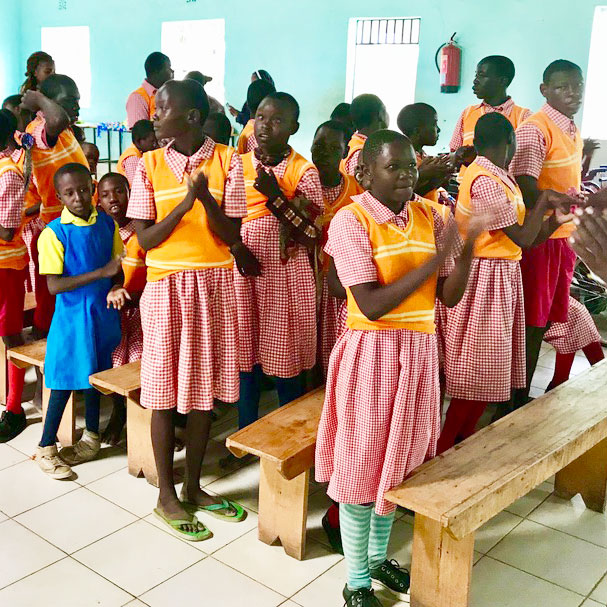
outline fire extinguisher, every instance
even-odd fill
[[[449,41],[438,48],[435,57],[435,63],[440,75],[440,85],[442,93],[455,93],[459,91],[460,86],[461,64],[461,48],[455,44],[454,40],[456,33],[454,33]],[[439,64],[439,54],[440,56],[440,67]]]

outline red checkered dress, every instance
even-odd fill
[[[122,166],[128,181],[131,186],[139,163],[140,158],[136,156],[129,156],[122,161]]]
[[[338,502],[360,504],[375,502],[376,512],[381,515],[392,512],[395,506],[383,498],[385,492],[403,481],[417,466],[435,455],[440,426],[440,396],[436,339],[434,335],[404,329],[372,330],[354,330],[347,328],[339,337],[330,358],[325,401],[319,427],[316,451],[316,479],[320,482],[329,482],[328,495]],[[367,233],[350,210],[341,209],[331,222],[326,250],[334,258],[339,278],[345,287],[377,281],[377,271],[372,258],[372,247]],[[407,205],[397,217],[365,191],[358,199],[377,222],[391,221],[401,228],[406,226],[408,215]],[[442,247],[443,219],[433,211],[437,245]],[[441,270],[440,275],[446,275],[453,262],[451,258]]]
[[[240,337],[240,371],[251,371],[254,365],[260,364],[265,374],[282,378],[294,377],[315,365],[317,344],[316,303],[316,289],[314,275],[306,248],[298,246],[296,254],[285,263],[280,261],[279,229],[281,223],[272,215],[267,215],[244,223],[241,232],[243,241],[261,263],[263,274],[259,277],[243,277],[235,268],[234,281],[238,306],[238,317]],[[321,187],[317,169],[311,168],[302,175],[296,194],[307,198],[322,211],[323,203]],[[283,178],[287,163],[286,159],[274,167],[270,167],[278,178]],[[260,163],[253,155],[253,163],[256,170]]]
[[[141,405],[154,409],[176,409],[181,413],[188,413],[191,409],[212,410],[214,398],[227,402],[237,402],[239,393],[238,354],[238,328],[232,268],[212,268],[176,272],[160,280],[147,283],[140,302],[143,339],[141,382]],[[156,216],[154,190],[147,176],[144,163],[140,162],[135,176],[128,209],[128,216],[134,219],[154,220]],[[226,179],[223,204],[224,211],[229,217],[241,218],[246,215],[246,200],[241,158],[234,153]],[[168,145],[165,152],[167,163],[179,181],[183,180],[184,172],[192,172],[206,159],[211,157],[215,144],[208,137],[201,148],[191,157],[184,156]]]
[[[574,298],[570,296],[569,301],[568,320],[564,323],[553,323],[545,334],[544,339],[547,343],[551,344],[559,354],[572,354],[582,349],[592,343],[601,341],[601,337],[591,316],[586,307]]]
[[[525,322],[521,272],[519,261],[495,258],[474,258],[465,293],[458,305],[448,310],[447,315],[445,367],[447,394],[456,398],[492,402],[504,402],[510,400],[512,389],[526,386],[525,355]],[[471,186],[471,201],[475,212],[492,214],[493,219],[487,229],[494,231],[517,223],[517,216],[502,187],[489,177],[479,176]],[[477,157],[476,162],[514,188],[517,186],[512,177],[483,157]]]

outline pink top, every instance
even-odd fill
[[[141,95],[134,90],[128,97],[126,102],[127,122],[128,129],[132,129],[133,126],[137,121],[142,119],[149,120],[150,116],[149,112],[150,108],[149,105]],[[157,91],[148,81],[144,79],[142,86],[151,97],[155,95]]]
[[[15,171],[9,170],[0,175],[0,226],[6,229],[18,229],[21,225],[23,219],[24,201],[24,181],[22,176]],[[11,157],[11,152],[5,150],[0,153],[0,158]]]

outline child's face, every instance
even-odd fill
[[[23,132],[27,124],[26,119],[24,115],[22,110],[17,106],[13,105],[9,103],[4,104],[2,109],[6,109],[12,113],[15,117],[17,121],[17,130]]]
[[[129,196],[128,188],[123,179],[109,177],[101,180],[98,189],[98,194],[99,204],[104,212],[115,220],[120,225],[126,218]]]
[[[421,136],[420,138],[422,146],[434,146],[438,141],[440,130],[438,123],[438,118],[436,112],[427,123],[420,127],[419,131]]]
[[[418,177],[417,163],[413,146],[407,141],[399,140],[384,145],[381,151],[370,165],[364,164],[364,177],[367,181],[369,189],[375,198],[387,205],[395,207],[406,202],[411,199]]]
[[[96,175],[97,171],[97,167],[99,159],[99,151],[96,145],[85,142],[81,146],[88,163],[91,174]]]
[[[72,124],[73,124],[78,120],[80,107],[79,105],[80,95],[76,86],[69,85],[65,85],[60,88],[59,94],[53,100],[64,109],[68,115]]]
[[[254,129],[255,137],[262,151],[269,153],[282,151],[288,144],[289,138],[298,131],[299,125],[294,116],[293,111],[288,103],[284,103],[278,100],[265,98],[261,103],[256,111]]]
[[[57,196],[73,215],[87,220],[92,210],[92,201],[93,189],[90,175],[78,172],[62,175],[59,179],[56,188]]]
[[[323,127],[316,133],[311,149],[312,161],[318,169],[322,172],[327,169],[334,170],[338,169],[340,162],[346,154],[347,146],[343,134],[327,127]]]
[[[477,98],[484,99],[493,97],[500,93],[505,84],[504,79],[496,74],[494,69],[491,64],[479,63],[477,66],[472,89]]]
[[[550,105],[558,111],[571,118],[576,114],[581,106],[584,89],[584,81],[582,75],[576,71],[564,71],[553,73],[550,77],[549,82],[540,84],[540,91]]]
[[[136,146],[140,151],[144,153],[158,148],[158,143],[155,132],[153,131],[145,137],[138,139],[135,143]]]
[[[55,73],[55,63],[52,61],[44,61],[39,64],[35,70],[34,75],[38,84],[38,86],[51,75]]]
[[[191,130],[191,124],[188,118],[188,111],[183,109],[176,95],[172,94],[168,86],[163,86],[158,91],[156,95],[156,112],[152,119],[154,124],[155,135],[158,140],[174,138],[187,133]]]

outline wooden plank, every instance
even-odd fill
[[[34,366],[43,369],[46,350],[46,339],[42,339],[20,346],[15,347],[8,350],[8,358],[16,365],[21,367]]]
[[[90,383],[100,391],[107,394],[114,393],[124,396],[128,396],[140,388],[140,379],[141,361],[137,361],[131,363],[94,374],[89,377]]]
[[[272,412],[250,425],[227,438],[226,445],[238,457],[247,452],[274,462],[279,472],[287,479],[294,478],[312,466],[319,420],[324,400],[325,388],[319,388]]]
[[[134,391],[127,399],[127,445],[128,467],[129,473],[136,477],[144,476],[149,483],[158,487],[158,475],[152,446],[151,433],[151,422],[152,410],[141,407],[139,403],[139,391]]]
[[[436,521],[448,528],[455,538],[463,538],[510,504],[587,451],[607,436],[607,400],[603,394],[607,385],[607,361],[603,361],[579,376],[479,432],[459,445],[420,467],[412,477],[385,495],[387,499]]]
[[[27,292],[25,295],[24,304],[24,312],[27,312],[35,309],[36,307],[36,302],[35,293],[31,292]]]

